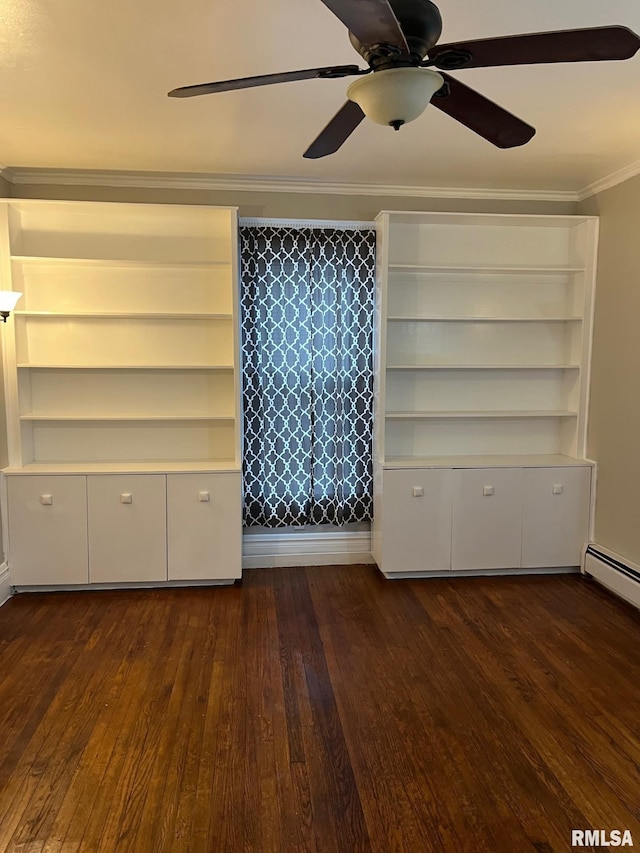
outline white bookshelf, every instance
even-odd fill
[[[587,217],[548,217],[466,214],[383,213],[379,217],[379,369],[376,457],[387,465],[400,456],[534,454],[584,455],[595,248],[597,220]]]
[[[2,332],[9,455],[5,496],[12,583],[18,587],[92,583],[228,581],[241,575],[241,469],[237,209],[216,207],[24,200],[0,202],[0,270],[3,288],[24,293]],[[68,534],[86,542],[69,557],[63,546]]]
[[[10,323],[7,364],[11,426],[10,468],[14,471],[50,465],[109,463],[115,468],[139,460],[164,471],[168,463],[192,461],[194,468],[240,465],[237,293],[237,219],[235,209],[187,206],[30,201],[3,202],[4,240],[10,260],[4,264],[5,288],[24,292]]]
[[[384,528],[384,471],[430,468],[459,469],[520,467],[563,468],[585,464],[586,425],[598,222],[595,217],[383,212],[378,216],[378,266],[374,454],[377,488],[373,554],[382,563],[382,532]],[[394,575],[400,568],[382,570]]]

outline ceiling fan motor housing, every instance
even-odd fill
[[[394,45],[374,44],[363,44],[349,31],[349,37],[353,46],[373,70],[382,70],[386,68],[417,64],[426,56],[429,50],[437,43],[442,31],[442,20],[438,8],[429,0],[388,0],[399,23],[409,48],[409,54],[401,51]]]
[[[347,101],[304,153],[305,158],[314,159],[335,153],[365,118],[397,129],[420,115],[429,103],[500,149],[525,145],[536,134],[533,127],[445,72],[463,68],[484,68],[522,65],[629,59],[640,50],[640,37],[626,27],[616,25],[488,38],[438,45],[442,30],[442,20],[437,6],[430,0],[322,0],[324,4],[346,26],[352,45],[368,64],[367,70],[352,64],[254,76],[181,87],[168,93],[172,97],[188,97],[308,79],[330,79],[353,76],[357,78],[347,90]]]

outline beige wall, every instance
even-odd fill
[[[595,537],[597,543],[636,563],[640,563],[640,336],[639,332],[640,310],[640,175],[582,202],[577,212],[600,215],[600,239],[593,350],[588,455],[598,461],[598,478]]]
[[[33,198],[190,204],[206,204],[238,206],[242,217],[257,217],[370,221],[382,210],[406,210],[559,214],[575,213],[575,204],[571,202],[512,200],[437,199],[381,196],[262,192],[122,187],[90,187],[80,186],[15,184],[12,194],[17,198]]]

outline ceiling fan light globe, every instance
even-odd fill
[[[379,71],[360,78],[350,85],[347,91],[347,97],[358,104],[367,117],[375,123],[388,126],[397,123],[407,123],[416,119],[423,113],[433,96],[444,84],[444,78],[432,69],[409,67],[403,67]]]

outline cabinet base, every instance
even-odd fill
[[[557,567],[490,569],[466,570],[442,570],[442,571],[382,573],[385,578],[390,580],[401,579],[444,578],[451,578],[497,576],[545,575],[554,574],[580,573],[580,567]]]
[[[165,589],[196,587],[231,586],[242,578],[236,578],[227,579],[166,581],[150,582],[110,583],[100,583],[76,585],[23,585],[12,587],[15,593],[70,591],[85,591],[83,592],[106,590]]]

